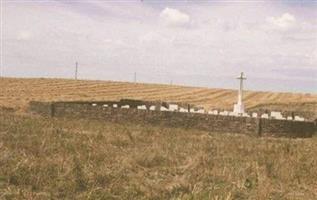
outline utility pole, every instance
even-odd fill
[[[78,74],[78,62],[76,62],[75,67],[75,80],[77,80]]]

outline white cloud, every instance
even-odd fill
[[[281,30],[288,30],[292,28],[296,25],[296,18],[292,15],[288,13],[284,13],[282,16],[278,17],[270,17],[265,20],[275,28],[277,28]]]
[[[167,6],[160,14],[160,19],[165,25],[170,26],[185,26],[189,24],[190,22],[190,16],[187,14],[180,11],[176,9],[168,8]]]

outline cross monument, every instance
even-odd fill
[[[233,112],[239,115],[242,115],[244,112],[244,105],[242,101],[243,97],[243,81],[246,80],[246,77],[245,77],[243,72],[242,71],[240,75],[237,79],[241,80],[240,81],[240,85],[238,93],[238,100],[237,104],[234,104],[234,110]]]

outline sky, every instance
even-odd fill
[[[79,63],[78,75],[79,79],[89,79],[127,81],[133,81],[135,71],[139,82],[172,84],[218,88],[238,88],[237,76],[243,71],[247,77],[245,88],[249,90],[317,93],[317,1],[300,0],[296,1],[277,0],[257,1],[246,0],[234,1],[163,1],[145,0],[141,1],[69,0],[1,0],[1,75],[7,77],[31,77],[74,78],[75,62]]]

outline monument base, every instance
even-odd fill
[[[234,104],[234,108],[233,112],[237,114],[242,115],[244,112],[245,114],[244,109],[244,105],[242,104]]]

